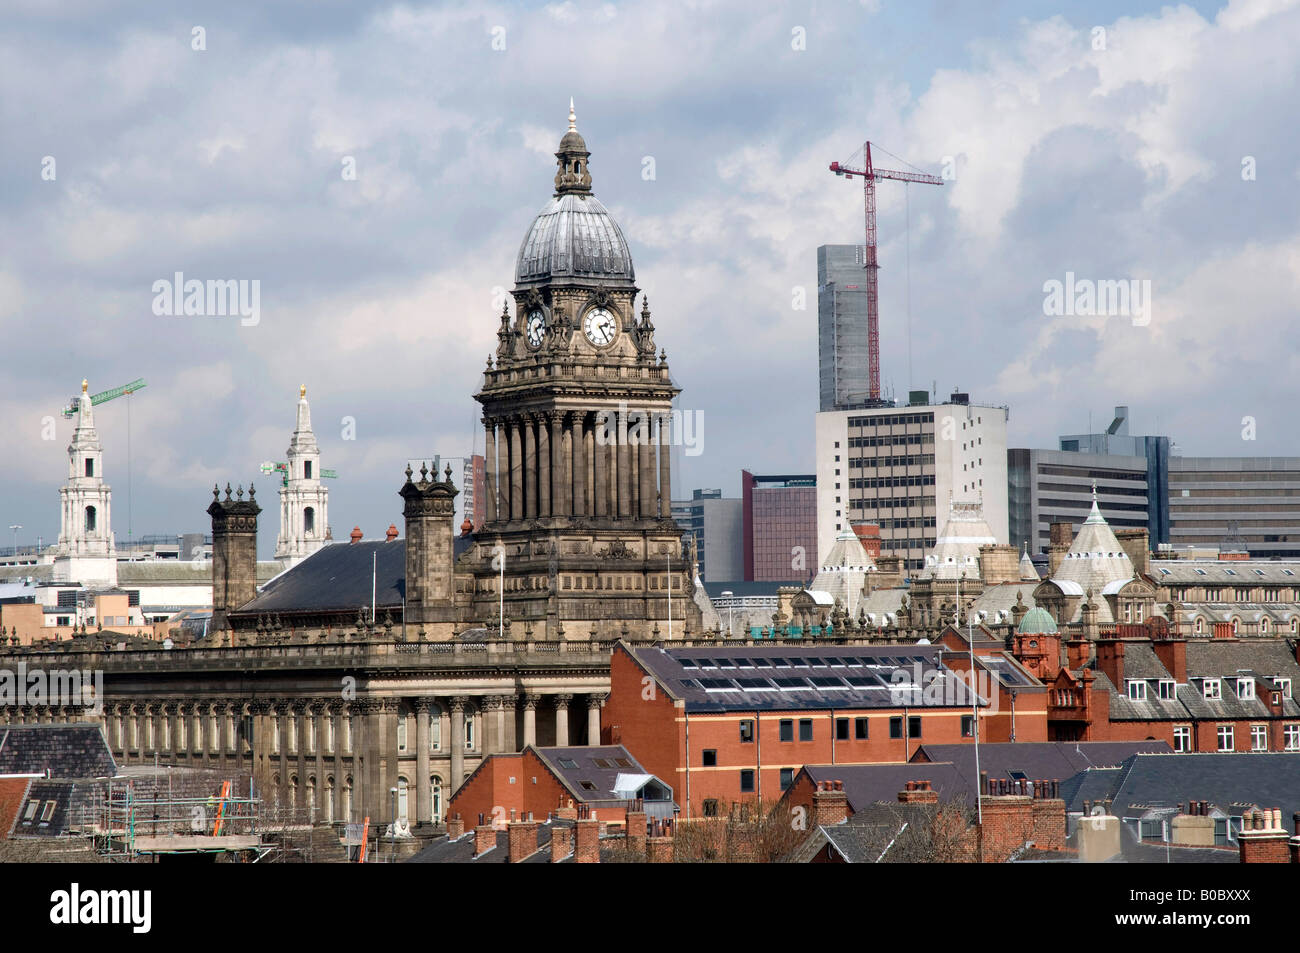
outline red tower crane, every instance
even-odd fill
[[[869,397],[873,403],[880,399],[878,287],[878,267],[875,184],[879,178],[943,186],[943,178],[923,173],[881,169],[873,167],[871,155],[871,144],[868,140],[862,148],[863,166],[859,168],[833,161],[828,168],[838,176],[851,177],[862,176],[864,185],[866,289],[868,308]]]

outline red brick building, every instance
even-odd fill
[[[1048,684],[1048,729],[1051,740],[1163,740],[1177,752],[1259,752],[1300,751],[1300,709],[1293,694],[1300,681],[1300,642],[1276,638],[1219,638],[1190,640],[1172,635],[1156,619],[1150,626],[1128,625],[1094,642],[1078,639],[1065,642],[1065,664],[1061,664],[1059,635],[1017,636],[1017,652],[1025,666]]]
[[[522,752],[491,755],[480,764],[451,799],[447,817],[459,816],[466,829],[486,823],[500,828],[512,821],[532,819],[542,821],[562,807],[565,813],[586,808],[588,815],[602,822],[624,823],[629,800],[641,799],[647,817],[674,817],[676,807],[671,787],[651,775],[621,746],[597,747],[526,747]]]
[[[800,646],[787,643],[770,646],[723,646],[712,648],[633,647],[619,643],[611,660],[611,692],[604,711],[603,742],[624,745],[648,771],[672,786],[685,818],[727,813],[734,802],[778,800],[805,763],[853,764],[907,761],[922,743],[960,743],[973,737],[972,695],[952,667],[957,654],[942,645]],[[992,719],[987,699],[980,704],[985,740],[1008,740],[1002,718]],[[1044,688],[1004,653],[1005,670],[1025,678],[1024,690]],[[1018,729],[1042,739],[1046,726],[1026,727],[1031,715],[1021,714]]]

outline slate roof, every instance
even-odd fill
[[[1137,816],[1154,807],[1174,807],[1189,800],[1205,800],[1234,816],[1233,806],[1255,806],[1281,809],[1283,818],[1290,818],[1300,807],[1300,753],[1240,753],[1137,754],[1126,760],[1114,777],[1107,794],[1093,794],[1089,799],[1110,798],[1116,816]]]
[[[897,845],[905,827],[933,811],[932,807],[913,804],[904,804],[896,801],[892,803],[881,802],[869,805],[844,824],[819,827],[818,831],[828,843],[832,851],[848,863],[874,863],[890,861],[890,853]]]
[[[1122,742],[1038,742],[984,743],[980,745],[980,769],[992,780],[1014,780],[1018,771],[1027,781],[1048,780],[1063,781],[1091,768],[1118,766],[1136,753],[1169,753],[1172,749],[1163,741],[1126,741]],[[973,744],[922,744],[913,755],[912,764],[926,760],[951,763],[967,778],[975,776]]]
[[[117,773],[117,767],[99,726],[95,724],[37,724],[0,726],[0,774],[48,774],[52,778],[73,779],[111,777]]]
[[[1278,584],[1291,586],[1300,585],[1300,562],[1291,561],[1253,560],[1159,560],[1152,563],[1148,576],[1156,584],[1240,586]]]
[[[77,785],[75,781],[33,779],[27,793],[27,797],[20,809],[11,836],[16,837],[47,836],[57,836],[65,833],[73,812],[72,805],[76,792]]]
[[[576,803],[600,800],[627,800],[615,796],[615,783],[620,775],[649,774],[622,745],[590,747],[583,746],[530,748],[536,755],[573,795]],[[658,779],[670,792],[671,785]]]
[[[855,817],[876,802],[898,803],[898,794],[909,781],[928,780],[942,802],[964,799],[970,804],[974,804],[976,783],[951,763],[914,763],[873,764],[805,765],[799,773],[804,774],[815,784],[821,781],[842,781],[849,807]]]
[[[920,665],[923,681],[934,671],[943,682],[942,697],[954,701],[942,707],[970,707],[971,697],[963,681],[935,661],[941,647],[930,645],[887,646],[801,647],[787,642],[774,646],[720,646],[713,648],[622,647],[653,675],[670,698],[684,700],[687,712],[894,708],[901,704],[898,685],[893,674],[900,669],[910,682],[914,664]]]

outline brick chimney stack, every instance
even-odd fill
[[[557,863],[563,861],[573,854],[574,840],[574,826],[564,823],[553,823],[551,837],[551,863]]]
[[[458,838],[464,834],[465,828],[463,819],[458,812],[455,815],[447,819],[446,826],[449,840]]]
[[[1126,691],[1124,680],[1124,665],[1125,643],[1118,639],[1103,639],[1096,642],[1097,662],[1097,668],[1107,676],[1118,691],[1122,693]]]
[[[639,854],[644,854],[646,850],[647,830],[647,817],[642,799],[636,799],[629,804],[626,816],[626,845],[629,850]]]
[[[228,612],[250,602],[257,594],[256,566],[257,518],[262,509],[255,501],[255,488],[250,484],[247,500],[243,499],[244,493],[242,485],[233,500],[228,482],[223,500],[217,486],[213,490],[214,499],[207,509],[212,521],[213,548],[212,577],[212,606],[211,631],[215,633],[229,629]]]
[[[831,826],[844,823],[849,815],[847,796],[841,780],[818,782],[813,794],[810,823],[813,828],[821,826]]]
[[[652,863],[672,863],[674,859],[674,846],[672,824],[670,820],[656,818],[652,823],[652,827],[647,842],[647,862]]]
[[[1292,838],[1282,825],[1280,808],[1253,812],[1243,818],[1243,829],[1238,835],[1238,839],[1241,863],[1292,863]]]
[[[600,863],[600,836],[601,822],[590,815],[590,810],[584,805],[579,807],[579,816],[576,822],[576,846],[574,852],[574,859],[576,863]]]
[[[930,780],[907,781],[905,787],[898,795],[899,803],[914,804],[924,803],[937,804],[939,800],[938,793],[933,790]]]
[[[475,828],[474,837],[475,848],[474,853],[475,858],[481,856],[497,845],[496,831],[494,827],[490,824],[481,824]]]
[[[510,823],[508,829],[508,863],[519,863],[537,851],[537,840],[538,824],[532,820],[521,820]]]

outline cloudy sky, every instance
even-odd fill
[[[299,384],[307,384],[325,467],[337,468],[329,519],[339,539],[356,523],[371,537],[401,517],[397,490],[407,458],[482,450],[474,400],[520,240],[551,191],[555,150],[574,96],[597,194],[622,224],[681,394],[680,407],[704,412],[704,453],[678,460],[676,486],[739,489],[739,470],[811,472],[817,391],[815,247],[862,241],[861,190],[826,171],[869,139],[922,169],[954,174],[944,187],[881,185],[882,376],[887,389],[968,390],[978,402],[1009,405],[1011,445],[1054,447],[1057,435],[1107,424],[1114,404],[1131,404],[1134,431],[1169,433],[1184,455],[1296,454],[1296,309],[1300,288],[1300,128],[1296,121],[1300,3],[1278,0],[1182,3],[939,2],[400,4],[323,0],[236,4],[7,0],[0,35],[0,311],[6,357],[0,399],[0,524],[23,523],[19,541],[55,538],[70,426],[57,413],[87,376],[94,393],[144,376],[149,386],[131,400],[131,530],[136,535],[204,530],[211,484],[260,480],[259,463],[284,458]],[[180,271],[188,278],[260,281],[260,318],[155,315],[153,284]],[[1045,281],[1077,279],[1150,281],[1151,318],[1045,313]],[[128,536],[125,400],[99,410],[119,542]],[[268,553],[276,532],[273,507],[261,540]]]

